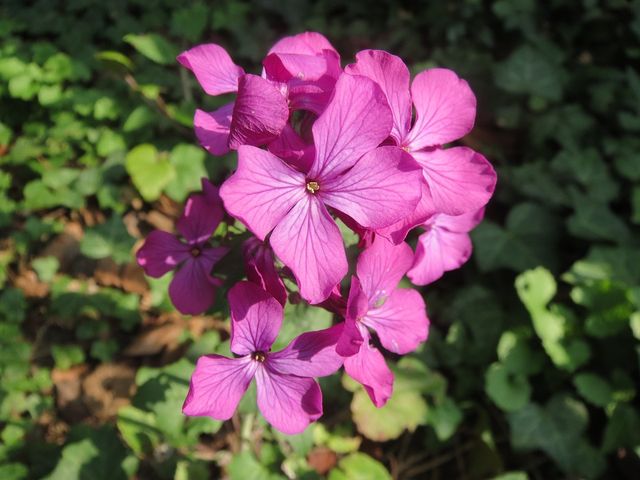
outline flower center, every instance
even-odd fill
[[[260,363],[263,363],[266,359],[266,355],[263,351],[252,352],[251,357],[252,359]]]
[[[310,193],[315,194],[320,189],[320,185],[315,181],[310,181],[306,183],[306,188]]]
[[[190,253],[194,258],[198,257],[201,253],[201,249],[197,247],[193,247],[190,251]]]

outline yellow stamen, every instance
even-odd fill
[[[318,190],[319,192],[320,187],[318,183],[314,181],[311,181],[306,184],[306,188],[310,193],[315,194]]]

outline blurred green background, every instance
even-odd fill
[[[368,479],[640,479],[640,419],[638,402],[640,345],[640,1],[609,0],[419,1],[258,0],[175,1],[163,0],[1,0],[0,13],[0,479],[200,479],[228,477],[234,480],[290,478]],[[190,75],[175,62],[177,52],[206,40],[222,44],[247,71],[258,72],[263,55],[277,38],[306,30],[324,32],[348,64],[360,48],[379,48],[402,56],[414,72],[436,65],[453,68],[470,83],[478,97],[478,125],[462,142],[484,153],[498,169],[499,185],[483,224],[473,232],[475,255],[464,268],[423,289],[432,322],[431,337],[423,349],[398,361],[389,357],[397,378],[394,397],[383,410],[374,409],[362,389],[338,375],[323,380],[326,417],[301,435],[289,438],[272,431],[258,415],[250,394],[231,422],[184,418],[180,411],[196,356],[214,351],[228,353],[226,308],[221,297],[208,317],[180,317],[167,301],[167,279],[147,281],[132,262],[136,244],[153,228],[171,230],[187,193],[198,188],[201,175],[219,183],[236,160],[206,156],[194,139],[191,121],[195,105],[211,109],[227,99],[206,97]],[[288,306],[283,338],[332,322],[326,311]]]

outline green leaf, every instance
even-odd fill
[[[128,477],[123,467],[123,463],[126,458],[126,450],[120,442],[114,430],[109,427],[93,430],[85,426],[79,426],[73,431],[69,442],[63,449],[61,458],[54,470],[42,480],[126,480]]]
[[[340,480],[344,479],[353,480],[391,480],[391,476],[385,467],[379,462],[364,453],[357,452],[349,455],[340,460],[337,468],[332,470],[327,478],[330,480]]]
[[[512,472],[507,472],[505,473],[492,478],[491,480],[529,480],[529,478],[526,472],[516,471]]]
[[[515,373],[511,373],[502,365],[498,363],[494,363],[489,368],[486,374],[485,381],[485,389],[490,398],[504,411],[515,411],[524,407],[529,401],[531,394],[531,387],[525,375]]]
[[[128,233],[121,218],[116,215],[113,215],[106,223],[95,226],[85,231],[85,234],[81,241],[80,246],[81,253],[89,258],[100,259],[110,257],[117,263],[128,263],[132,258],[131,250],[135,242],[134,240]]]
[[[554,101],[561,100],[565,73],[556,63],[548,58],[543,52],[529,45],[524,45],[513,52],[508,59],[498,65],[495,71],[495,82],[501,88],[511,93],[531,95]]]
[[[573,378],[573,382],[580,395],[588,401],[596,406],[605,407],[612,401],[612,390],[608,382],[598,375],[590,373],[580,373]]]
[[[131,177],[134,184],[142,196],[147,201],[152,201],[158,198],[165,187],[175,178],[176,174],[175,168],[166,157],[160,155],[155,147],[150,144],[143,144],[134,148],[126,155],[125,164],[126,169]]]
[[[153,33],[149,34],[139,34],[141,35],[129,34],[124,36],[123,40],[133,46],[139,52],[146,57],[155,62],[160,64],[167,65],[176,62],[176,57],[179,53],[179,49],[173,44],[158,34]]]
[[[227,468],[230,480],[269,480],[284,479],[285,477],[271,472],[267,467],[262,465],[255,457],[254,455],[248,452],[243,452],[234,456]]]
[[[304,303],[294,304],[288,303],[285,307],[283,324],[273,348],[274,352],[285,347],[297,336],[305,332],[324,329],[330,327],[332,322],[332,314],[326,310],[315,306],[310,306]]]
[[[548,270],[542,267],[524,272],[517,277],[515,283],[518,295],[526,307],[528,311],[532,314],[545,310],[547,305],[555,295],[557,287],[554,277]]]
[[[489,271],[504,267],[517,271],[521,271],[541,265],[553,268],[557,262],[554,246],[556,242],[558,227],[558,220],[545,209],[532,203],[524,203],[516,206],[510,211],[504,228],[489,221],[483,221],[471,234],[475,249],[475,258],[479,268],[483,271]]]
[[[203,177],[207,178],[207,172],[204,165],[204,161],[206,156],[204,150],[193,145],[184,144],[180,144],[173,148],[168,159],[175,169],[176,174],[173,180],[164,189],[167,195],[178,202],[183,202],[191,192],[197,191],[201,190],[201,181]]]
[[[128,116],[124,123],[122,128],[124,132],[130,132],[138,130],[147,126],[156,120],[156,114],[151,108],[145,105],[140,105],[133,110]]]
[[[427,412],[427,424],[433,427],[439,440],[444,442],[453,436],[463,419],[463,415],[461,410],[452,399],[447,397],[440,403],[430,406]]]
[[[625,242],[629,240],[630,236],[630,231],[624,222],[616,215],[611,210],[607,205],[585,196],[580,196],[574,201],[576,212],[567,220],[567,226],[570,233],[575,236],[589,240],[610,240],[618,242]]]
[[[512,331],[508,331],[503,333],[498,343],[497,352],[502,365],[511,373],[518,374],[522,374],[528,376],[537,373],[541,368],[543,359],[539,352],[532,350],[523,336]]]
[[[75,365],[83,363],[85,360],[85,355],[83,349],[77,345],[53,345],[51,348],[51,353],[53,357],[55,364],[58,369],[65,370],[70,368]]]
[[[32,265],[38,276],[41,281],[48,283],[52,281],[55,275],[58,270],[60,265],[59,261],[56,257],[52,256],[45,257],[40,257],[33,260]]]
[[[101,51],[103,52],[98,52],[95,56],[96,59],[104,63],[114,69],[126,71],[130,71],[134,69],[134,64],[128,57],[121,53],[116,51]]]
[[[640,416],[633,406],[622,403],[617,405],[609,421],[605,430],[602,448],[604,452],[609,453],[621,448],[637,449],[640,445]]]
[[[196,42],[201,36],[209,20],[209,8],[201,2],[197,2],[192,5],[175,10],[171,20],[171,32],[177,36],[185,38],[191,42]]]
[[[24,465],[19,463],[7,463],[0,466],[0,477],[4,480],[25,480],[28,478],[29,472],[28,468]]]

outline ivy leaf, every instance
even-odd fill
[[[391,476],[385,467],[379,462],[364,453],[357,452],[349,455],[340,460],[338,467],[332,470],[328,476],[328,480],[391,480]]]
[[[128,153],[125,159],[125,166],[127,171],[131,177],[134,184],[142,196],[147,201],[152,201],[158,199],[164,188],[175,178],[176,174],[175,168],[171,162],[165,157],[160,155],[155,146],[148,144],[143,144],[137,146]]]
[[[173,166],[176,173],[175,177],[167,185],[164,190],[167,195],[178,202],[183,202],[190,193],[201,189],[201,179],[207,176],[207,172],[204,165],[206,155],[204,150],[193,145],[184,144],[180,144],[172,149],[169,157],[169,161]]]
[[[123,40],[131,45],[140,53],[154,62],[164,65],[168,65],[176,62],[176,56],[180,53],[178,48],[163,37],[154,33],[149,34],[129,34],[124,36]]]
[[[122,221],[117,215],[113,215],[108,221],[104,223],[87,230],[81,241],[80,246],[81,253],[89,258],[100,259],[110,257],[117,263],[128,263],[131,259],[131,251],[135,241],[128,233]]]
[[[591,373],[581,373],[574,376],[573,383],[581,396],[594,405],[602,407],[606,407],[612,399],[613,391],[608,382],[598,375]]]
[[[485,381],[485,390],[489,397],[504,411],[515,411],[524,407],[529,401],[531,394],[531,387],[525,375],[509,372],[504,366],[498,363],[494,363],[489,368],[486,374]]]

